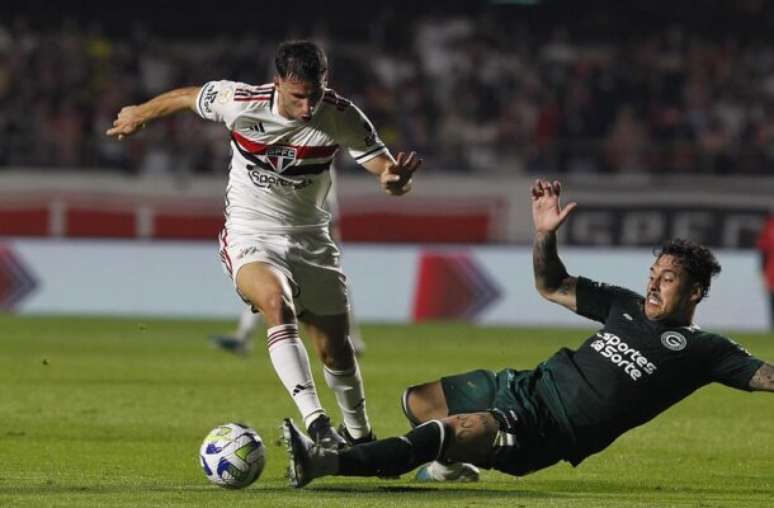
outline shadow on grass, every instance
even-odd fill
[[[43,484],[22,486],[8,486],[0,487],[0,495],[32,496],[70,494],[103,495],[132,492],[143,493],[189,493],[222,495],[226,493],[238,493],[243,496],[294,493],[301,496],[334,497],[346,494],[355,496],[362,495],[372,496],[401,494],[425,496],[453,496],[457,498],[484,496],[513,498],[522,497],[544,497],[557,495],[531,490],[513,490],[513,488],[485,488],[485,484],[449,485],[384,485],[340,482],[332,484],[312,485],[302,489],[295,489],[284,485],[258,484],[241,491],[220,489],[209,485],[171,486],[149,485],[138,485],[132,486],[111,484],[86,486],[82,485]]]
[[[757,477],[738,477],[747,481],[747,485],[735,486],[733,482],[733,477],[729,477],[727,482],[699,485],[683,482],[674,483],[656,482],[635,483],[598,480],[549,480],[532,485],[545,492],[558,493],[566,495],[588,495],[601,494],[605,495],[618,494],[661,494],[665,495],[680,494],[702,496],[733,496],[758,495],[765,494],[774,497],[774,487],[767,478]],[[761,482],[757,487],[753,484],[757,482]]]
[[[452,484],[430,486],[422,485],[377,485],[373,484],[363,485],[342,483],[307,487],[301,491],[317,494],[333,494],[338,495],[342,494],[355,495],[361,494],[370,496],[382,494],[389,495],[400,494],[415,495],[419,497],[434,496],[452,496],[456,499],[477,498],[483,495],[492,498],[537,498],[554,497],[558,494],[533,490],[516,490],[512,487],[499,489],[482,487],[486,484],[472,484],[466,487]]]
[[[209,496],[237,495],[243,498],[259,497],[268,494],[280,495],[293,493],[301,498],[310,496],[323,499],[336,499],[342,495],[371,497],[402,495],[404,500],[425,500],[429,497],[440,499],[448,497],[457,501],[485,497],[492,499],[509,499],[584,498],[589,499],[616,496],[642,496],[653,499],[677,497],[719,497],[729,501],[735,498],[740,501],[763,495],[774,499],[774,486],[762,480],[760,486],[735,487],[731,484],[707,486],[693,486],[682,483],[670,485],[656,482],[648,483],[632,483],[598,480],[550,480],[543,482],[528,482],[521,485],[517,482],[485,482],[470,484],[411,485],[403,483],[395,485],[372,483],[329,482],[297,490],[276,482],[259,483],[243,491],[228,491],[205,484],[168,486],[156,485],[135,485],[131,486],[115,484],[85,486],[81,485],[44,484],[20,486],[0,486],[0,495],[23,496],[51,496],[64,494],[97,496],[129,493],[190,494]]]

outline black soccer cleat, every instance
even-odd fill
[[[377,441],[377,437],[371,428],[368,435],[356,439],[351,436],[345,425],[346,424],[341,424],[337,430],[339,435],[346,441],[346,445],[351,447],[352,446],[369,443],[372,442]]]
[[[308,428],[308,433],[314,443],[323,448],[336,450],[344,448],[348,446],[347,441],[333,429],[330,419],[327,415],[322,414],[311,423]]]
[[[338,451],[324,448],[317,444],[299,430],[290,418],[285,418],[281,425],[282,440],[286,446],[289,461],[288,472],[288,478],[291,486],[295,488],[301,488],[316,478],[336,473],[338,466]]]

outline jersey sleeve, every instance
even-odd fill
[[[576,285],[576,296],[577,314],[596,321],[604,323],[609,313],[611,308],[615,302],[624,299],[632,299],[639,298],[639,295],[627,289],[599,282],[583,277],[578,277]]]
[[[711,380],[738,389],[750,391],[749,381],[762,365],[763,361],[754,357],[743,347],[734,341],[723,336],[713,336],[709,352],[710,356],[708,363],[709,373]]]
[[[230,81],[223,80],[207,82],[203,85],[197,97],[196,104],[196,111],[202,118],[213,121],[225,123],[228,128],[231,129],[236,119],[244,110],[250,102],[243,102],[235,101],[235,92],[240,87],[246,87],[247,85]]]
[[[361,165],[376,157],[381,154],[386,153],[387,149],[379,137],[373,125],[363,112],[350,102],[342,112],[341,120],[338,125],[338,137],[337,142],[341,145],[347,148],[349,153],[357,163]]]

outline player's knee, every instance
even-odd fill
[[[416,416],[413,411],[410,401],[412,393],[414,387],[412,386],[405,389],[402,395],[401,401],[401,405],[403,412],[410,424],[414,427],[422,423]]]
[[[409,420],[414,426],[430,420],[443,418],[448,416],[448,408],[440,381],[412,386],[406,389],[403,395],[402,402],[404,413]]]
[[[268,323],[272,323],[276,324],[292,322],[296,319],[294,306],[291,300],[280,291],[276,291],[263,298],[261,302],[257,302],[259,308],[264,315]]]

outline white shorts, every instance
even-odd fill
[[[347,313],[349,309],[349,303],[346,278],[340,267],[340,252],[327,230],[315,230],[293,233],[244,235],[223,229],[219,237],[220,248],[219,257],[224,270],[232,279],[236,287],[237,275],[241,267],[248,263],[257,262],[264,262],[279,270],[288,280],[291,286],[297,315],[301,315],[305,309],[317,315],[333,315]]]

